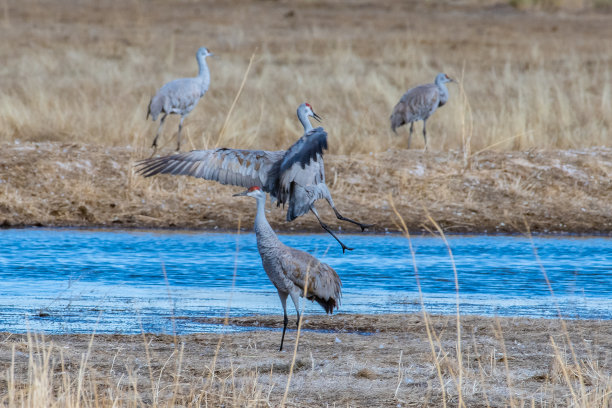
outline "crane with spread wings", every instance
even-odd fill
[[[271,151],[222,148],[206,150],[195,150],[190,152],[147,159],[139,162],[137,171],[145,177],[153,176],[159,174],[186,175],[216,181],[222,184],[239,186],[247,188],[254,186],[259,187],[276,201],[278,206],[288,204],[286,220],[290,221],[311,211],[317,218],[321,226],[339,242],[343,251],[353,249],[346,246],[321,219],[314,205],[315,201],[323,198],[329,203],[338,219],[358,225],[362,231],[371,226],[345,217],[337,210],[325,181],[323,150],[327,149],[327,134],[322,127],[312,128],[307,118],[309,116],[319,119],[309,104],[305,103],[298,108],[298,117],[306,129],[304,135],[287,150]]]

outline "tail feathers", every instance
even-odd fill
[[[399,127],[405,124],[404,116],[402,112],[400,112],[394,111],[390,118],[391,124],[391,130],[395,133],[397,133],[396,130]]]
[[[147,115],[147,120],[150,115],[154,121],[158,120],[157,119],[157,118],[164,108],[163,109],[164,103],[164,98],[157,95],[155,95],[155,96],[151,98],[148,108]]]
[[[307,300],[315,301],[325,310],[327,314],[333,314],[333,310],[338,308],[337,301],[333,298],[326,300],[316,296],[310,296]]]

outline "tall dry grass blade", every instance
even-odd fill
[[[164,262],[162,260],[161,266],[167,293],[170,304],[171,319],[172,327],[172,332],[175,346],[178,346],[178,339],[176,329],[176,325],[175,306],[173,300],[169,282],[166,271]]]
[[[226,309],[223,325],[228,327],[229,323],[229,317],[231,309],[231,305],[235,288],[239,257],[239,240],[241,228],[241,218],[238,216],[238,222],[236,238],[236,251],[234,261],[234,265],[231,288]],[[214,382],[215,374],[215,370],[222,342],[225,337],[225,333],[221,333],[215,349],[212,363],[210,367],[208,367],[209,373],[207,380],[207,384],[210,388]]]
[[[403,350],[400,350],[400,354],[398,364],[398,382],[397,386],[395,390],[394,396],[397,400],[397,395],[399,391],[403,378],[402,363]]]
[[[509,390],[512,390],[513,386],[513,383],[510,370],[507,350],[504,339],[500,321],[496,317],[496,328],[495,335],[502,348],[503,357],[503,361],[505,369],[506,375],[506,384]],[[518,405],[516,405],[515,398],[512,392],[509,392],[510,402],[510,407],[514,407]]]
[[[297,353],[301,331],[301,328],[303,320],[303,312],[305,304],[305,300],[304,302],[301,302],[300,313],[300,318],[298,322],[293,354],[286,385],[283,397],[280,406],[285,407],[293,374]],[[304,296],[304,300],[308,299],[307,298],[309,277],[309,273],[311,265],[309,261],[305,277],[304,291],[303,289]]]
[[[217,140],[214,147],[217,148],[223,140],[231,115],[240,96],[243,90],[246,83],[247,78],[255,57],[255,53],[253,53],[250,59],[246,70],[243,76],[242,82],[226,116],[225,120],[217,138]]]
[[[454,277],[456,296],[456,314],[457,336],[457,357],[459,369],[459,377],[457,387],[459,395],[459,402],[460,406],[465,406],[462,395],[463,377],[463,365],[461,347],[461,333],[460,310],[459,284],[458,279],[458,275],[454,258],[451,248],[442,229],[436,221],[430,215],[426,208],[425,209],[427,218],[434,226],[440,235],[448,251],[453,271]]]
[[[489,150],[494,147],[509,141],[519,138],[523,137],[528,134],[532,133],[534,132],[530,130],[530,131],[520,133],[503,139],[499,141],[489,145],[477,151],[468,157],[471,158],[483,152]]]
[[[556,309],[557,309],[557,315],[559,320],[569,348],[575,365],[580,368],[577,356],[575,352],[573,344],[570,337],[566,322],[563,317],[551,283],[540,257],[532,236],[529,225],[525,218],[523,220],[526,230],[526,234],[530,242],[538,266],[545,280],[552,299]],[[578,370],[578,375],[581,386],[580,388],[582,400],[586,401],[586,391],[581,370]],[[573,390],[572,391],[572,395],[574,395]]]
[[[400,223],[402,231],[408,241],[413,265],[413,269],[415,273],[415,278],[419,295],[419,300],[421,307],[427,335],[433,362],[436,367],[437,376],[440,383],[442,395],[443,407],[446,408],[447,404],[446,390],[441,369],[435,348],[433,330],[430,320],[425,308],[417,265],[415,252],[411,240],[409,231],[403,218],[399,213],[394,203],[393,197],[390,193],[388,196],[388,200],[394,213],[398,219]]]
[[[555,359],[557,360],[558,364],[561,369],[563,376],[571,394],[573,402],[578,403],[579,401],[578,397],[571,382],[569,373],[567,368],[567,364],[562,357],[558,347],[555,342],[553,337],[551,335],[550,341],[553,348]],[[585,401],[585,399],[582,400]]]
[[[461,77],[459,84],[462,104],[461,115],[461,133],[464,167],[465,168],[469,168],[469,160],[471,156],[471,140],[473,132],[473,120],[471,104],[470,103],[463,84],[465,79],[465,60],[463,60]]]

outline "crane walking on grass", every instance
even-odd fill
[[[283,330],[280,347],[282,352],[285,334],[288,322],[286,302],[289,295],[292,299],[297,315],[297,324],[299,328],[300,314],[300,296],[319,303],[328,314],[332,314],[334,309],[338,308],[341,295],[341,281],[335,270],[328,265],[321,262],[308,253],[285,245],[280,241],[268,222],[265,213],[266,193],[257,186],[253,186],[246,190],[233,196],[249,196],[255,198],[257,203],[257,209],[254,226],[258,248],[262,261],[263,268],[278,292],[284,312]]]
[[[421,120],[423,121],[423,133],[425,148],[427,151],[426,123],[427,119],[440,107],[448,101],[449,93],[445,84],[451,82],[457,82],[443,73],[439,73],[436,78],[434,83],[422,85],[409,89],[402,97],[394,108],[390,118],[391,124],[391,128],[395,134],[396,129],[405,124],[410,123],[410,132],[408,142],[409,149],[414,128],[414,122]]]
[[[362,231],[369,226],[345,217],[337,210],[325,181],[323,150],[327,148],[327,134],[322,127],[313,128],[308,119],[309,116],[321,120],[308,103],[303,103],[297,110],[298,117],[305,129],[303,136],[287,150],[275,151],[252,150],[221,148],[209,150],[196,150],[186,153],[147,159],[138,163],[138,172],[146,177],[158,174],[186,175],[243,187],[258,186],[271,195],[272,199],[277,201],[277,205],[288,204],[286,219],[290,221],[310,211],[315,215],[321,226],[339,242],[343,251],[352,249],[343,244],[325,223],[321,219],[314,205],[315,200],[325,198],[334,211],[337,218],[358,225]]]
[[[157,141],[165,120],[168,114],[179,114],[181,118],[179,123],[177,139],[177,151],[180,150],[181,131],[184,120],[195,107],[202,96],[207,92],[210,82],[210,76],[209,69],[206,62],[206,57],[214,55],[206,48],[201,46],[196,53],[196,57],[199,67],[199,71],[198,76],[190,78],[183,78],[174,80],[163,85],[150,101],[147,114],[147,120],[150,115],[155,122],[159,114],[163,114],[152,145],[154,149],[153,156],[157,148]]]

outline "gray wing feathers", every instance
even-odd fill
[[[268,183],[268,173],[273,164],[282,158],[282,152],[277,152],[231,149],[222,148],[211,150],[195,150],[191,152],[154,158],[144,160],[137,163],[137,171],[144,176],[148,177],[160,174],[185,175],[216,181],[221,183],[245,187],[259,186],[266,191]]]
[[[280,261],[282,269],[286,276],[297,286],[303,291],[305,286],[307,274],[308,276],[308,284],[306,298],[316,301],[322,305],[329,314],[333,309],[338,307],[340,303],[342,283],[335,270],[306,252],[285,246],[286,249],[280,257]]]
[[[162,86],[151,100],[149,106],[147,117],[151,115],[154,121],[161,112],[170,113],[177,113],[182,115],[190,112],[197,104],[199,100],[207,90],[208,86],[199,78],[184,78],[171,81]]]
[[[395,107],[390,118],[391,120],[391,127],[393,131],[398,127],[404,124],[420,120],[426,119],[438,108],[440,101],[440,93],[438,87],[434,84],[426,84],[411,89],[406,92]]]
[[[306,133],[295,143],[288,149],[280,165],[279,171],[278,200],[279,204],[287,202],[291,194],[292,182],[301,186],[314,185],[325,182],[324,166],[323,161],[323,150],[327,148],[327,134],[322,127],[318,127]]]
[[[288,149],[281,163],[280,172],[284,172],[295,164],[298,163],[304,168],[311,160],[323,155],[323,150],[327,149],[327,134],[322,127],[317,127],[304,134],[301,138]]]

